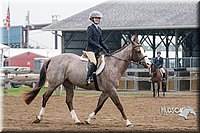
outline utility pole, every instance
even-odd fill
[[[28,48],[29,42],[29,30],[30,26],[29,28],[30,24],[30,11],[27,11],[27,16],[25,18],[25,23],[26,21],[25,25],[26,23],[25,34],[25,43],[24,48]]]
[[[56,31],[54,32],[55,36],[55,49],[58,49],[58,37],[57,32],[59,31]],[[58,23],[58,17],[60,17],[60,15],[52,15],[52,24],[56,23],[57,21]]]

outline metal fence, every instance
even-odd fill
[[[172,58],[164,58],[164,67],[169,68],[176,68],[183,67],[187,68],[190,67],[188,68],[195,67],[199,67],[200,59],[199,57],[185,57],[181,58],[176,58],[178,59]]]
[[[167,90],[170,91],[198,91],[199,89],[199,58],[197,57],[186,57],[182,58],[177,58],[179,59],[171,58],[164,58],[164,63],[163,67],[166,67],[168,72],[168,79],[167,83],[168,85]],[[138,66],[137,64],[132,63],[129,67],[120,81],[120,85],[119,89],[134,91],[147,90],[151,90],[151,83],[149,79],[150,78],[149,74],[148,69],[143,68],[142,66]],[[153,60],[153,58],[149,60]]]

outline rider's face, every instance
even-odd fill
[[[94,17],[93,20],[95,24],[99,24],[100,22],[100,18],[98,17]]]

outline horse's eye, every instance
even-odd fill
[[[136,52],[140,54],[141,52],[142,51],[138,51]]]

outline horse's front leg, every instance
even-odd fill
[[[155,99],[155,83],[152,82],[153,92],[153,96]]]
[[[128,127],[132,127],[133,125],[129,120],[125,114],[124,111],[123,107],[119,99],[115,88],[114,88],[110,90],[110,97],[116,106],[120,111],[123,118],[126,123],[127,128]]]
[[[86,124],[90,124],[91,118],[95,116],[99,110],[100,110],[105,102],[108,98],[109,97],[108,94],[107,94],[104,92],[102,92],[99,98],[97,106],[94,112],[93,111],[85,121]]]

